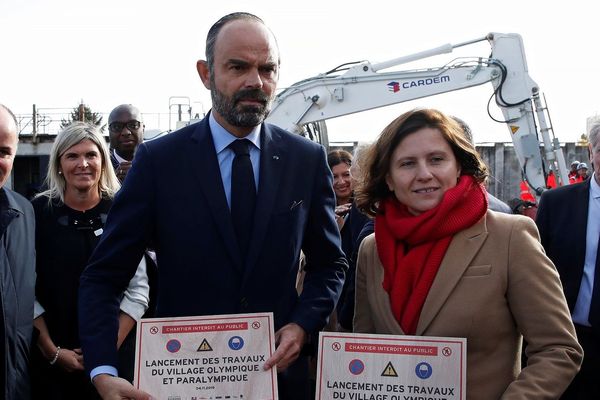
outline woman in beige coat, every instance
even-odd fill
[[[354,332],[385,334],[454,337],[467,337],[467,399],[558,399],[578,370],[582,359],[582,351],[577,341],[557,272],[540,245],[535,224],[527,217],[502,214],[487,210],[487,197],[484,185],[488,169],[454,120],[435,110],[415,110],[403,114],[386,127],[365,160],[363,186],[358,190],[357,203],[361,209],[375,217],[375,234],[366,238],[361,247],[357,266]],[[521,349],[523,337],[526,341],[527,366],[521,369]]]

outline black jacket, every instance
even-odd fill
[[[2,398],[9,400],[21,400],[30,398],[29,362],[29,352],[32,341],[34,297],[35,281],[35,220],[31,204],[23,197],[5,188],[0,188],[0,289],[2,320],[1,332],[4,345],[1,350],[4,354],[5,360],[2,379]]]

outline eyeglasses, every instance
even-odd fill
[[[119,132],[119,133],[126,127],[131,131],[136,130],[140,128],[141,124],[139,121],[135,120],[131,120],[127,122],[113,122],[109,124],[109,129],[114,132]]]

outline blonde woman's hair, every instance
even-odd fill
[[[49,202],[58,201],[64,204],[64,194],[66,190],[66,182],[64,176],[59,173],[60,161],[61,156],[70,148],[78,144],[87,139],[95,143],[98,148],[102,160],[98,188],[100,196],[112,199],[120,188],[120,184],[117,178],[110,161],[110,156],[106,142],[96,126],[88,123],[76,121],[65,127],[57,136],[51,150],[47,175],[45,179],[47,190],[37,195],[36,197],[44,196],[48,197]]]

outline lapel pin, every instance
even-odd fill
[[[279,160],[279,156],[275,155],[271,158],[273,158],[273,160]]]

